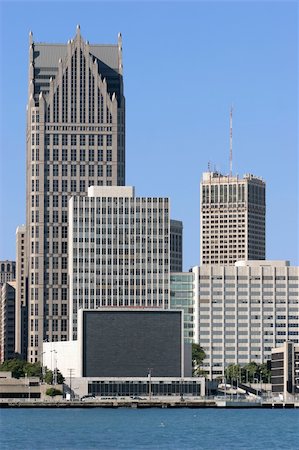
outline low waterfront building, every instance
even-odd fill
[[[284,400],[286,401],[294,395],[299,393],[299,345],[295,345],[293,342],[287,341],[284,344],[271,350],[271,373],[272,393],[276,395],[282,394]]]
[[[146,377],[89,377],[73,378],[67,377],[65,381],[65,393],[71,398],[81,398],[86,395],[98,397],[105,399],[110,399],[122,397],[127,397],[152,398],[165,396],[196,397],[205,397],[205,377],[153,377],[149,375]]]
[[[149,372],[156,377],[186,377],[191,376],[191,345],[184,342],[183,311],[143,308],[100,308],[95,310],[79,309],[78,314],[78,340],[43,343],[43,365],[54,371],[57,367],[65,378],[78,377],[142,377],[147,376]]]

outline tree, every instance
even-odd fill
[[[204,359],[206,356],[206,355],[202,347],[198,344],[193,343],[192,346],[192,360],[193,376],[198,376],[202,374],[203,374],[201,369],[200,368]]]
[[[63,394],[60,390],[53,388],[48,388],[46,391],[46,395],[53,397],[57,395],[63,395]]]
[[[54,379],[54,375],[52,370],[46,369],[45,378],[44,376],[44,381],[48,384],[53,384]],[[59,370],[57,368],[57,384],[61,384],[63,383],[65,379]]]
[[[8,371],[12,372],[12,376],[15,378],[26,377],[24,376],[33,377],[41,377],[41,366],[39,362],[31,363],[24,360],[17,358],[4,361],[0,366],[0,371]]]
[[[24,377],[26,373],[24,369],[27,363],[26,361],[21,360],[17,358],[7,360],[3,362],[0,366],[0,371],[5,371],[12,372],[12,377],[17,378]]]
[[[236,364],[231,364],[227,366],[225,370],[225,375],[227,379],[232,381],[235,380],[240,380],[241,382],[241,369],[240,365]]]

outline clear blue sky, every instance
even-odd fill
[[[199,185],[202,172],[206,170],[209,161],[224,173],[229,169],[229,107],[234,104],[233,171],[241,176],[247,172],[263,177],[267,184],[267,259],[290,259],[292,264],[298,264],[298,74],[297,58],[298,20],[297,2],[122,2],[86,2],[13,2],[1,3],[1,114],[0,255],[0,259],[15,259],[15,228],[25,222],[25,115],[27,98],[28,50],[28,34],[31,29],[37,42],[66,42],[75,35],[76,24],[80,23],[83,37],[93,43],[117,43],[117,33],[121,30],[123,37],[124,79],[127,110],[126,121],[127,184],[136,186],[136,195],[151,196],[170,196],[172,217],[184,221],[184,269],[199,263]]]

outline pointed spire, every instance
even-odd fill
[[[76,29],[76,34],[79,35],[80,35],[80,26],[78,23]]]
[[[29,36],[29,44],[32,45],[33,43],[33,34],[31,30],[30,29]]]

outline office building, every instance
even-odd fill
[[[70,334],[70,339],[76,339],[76,315],[79,308],[116,307],[154,307],[169,308],[170,237],[169,198],[159,198],[135,197],[133,187],[89,187],[87,197],[75,196],[70,199],[69,206],[69,272],[70,294],[70,324],[73,324],[73,335]]]
[[[3,284],[0,288],[0,360],[1,364],[5,360],[14,358],[15,352],[15,289],[16,285],[15,281]]]
[[[2,285],[7,282],[14,281],[16,276],[16,262],[14,261],[4,260],[6,261],[0,261],[0,285]]]
[[[265,245],[265,214],[266,210],[265,197],[265,182],[261,179],[252,175],[246,175],[242,178],[226,176],[216,172],[204,172],[202,178],[200,192],[200,265],[211,264],[232,265],[239,260],[264,260],[266,256]]]
[[[183,223],[180,221],[171,219],[170,222],[170,272],[183,272]]]
[[[120,34],[116,45],[105,45],[91,44],[83,39],[78,25],[76,36],[66,44],[35,43],[31,32],[29,38],[29,74],[27,120],[27,180],[26,219],[29,317],[30,327],[28,333],[28,360],[34,362],[39,358],[44,340],[66,340],[68,336],[68,225],[68,200],[71,195],[86,196],[89,185],[125,185],[125,101],[123,93],[122,58],[122,42]]]
[[[271,359],[272,348],[276,347],[286,340],[298,345],[299,333],[299,268],[290,266],[287,261],[244,261],[232,266],[206,265],[192,268],[195,278],[195,308],[198,312],[198,323],[195,328],[195,341],[202,346],[206,354],[203,367],[210,379],[224,376],[225,367],[231,364],[237,364],[244,365],[252,361],[263,363]]]
[[[283,342],[283,344],[276,348],[272,349],[271,356],[271,377],[272,391],[274,395],[281,394],[285,401],[292,399],[292,396],[299,393],[299,346],[290,341]]]
[[[26,265],[26,225],[20,225],[16,231],[16,294],[15,327],[15,352],[19,354],[23,359],[27,359],[28,329],[28,309],[27,300],[28,302],[27,292]]]

